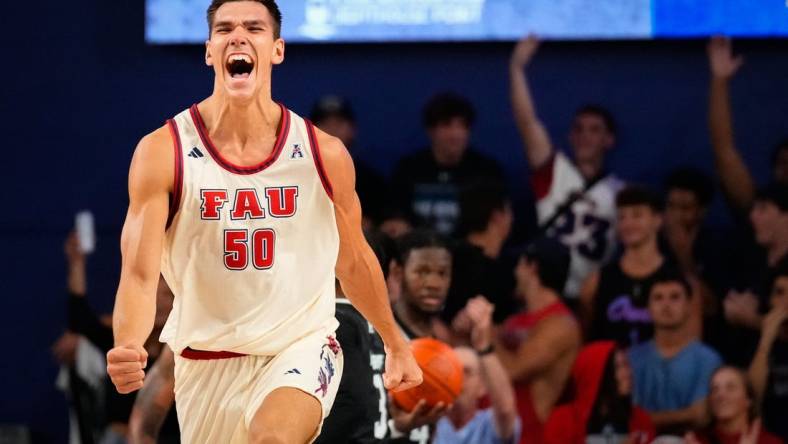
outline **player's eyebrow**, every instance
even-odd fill
[[[230,27],[234,24],[232,22],[228,21],[221,21],[214,23],[214,28],[226,27]]]
[[[261,27],[265,27],[266,23],[261,20],[247,20],[242,22],[242,25],[246,28],[256,26]],[[227,20],[222,20],[224,21],[219,21],[214,24],[214,29],[227,27],[231,28],[235,26],[234,22]]]
[[[265,26],[265,22],[260,20],[249,20],[243,22],[244,27],[258,26],[262,27]]]

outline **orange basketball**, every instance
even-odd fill
[[[424,399],[430,408],[440,402],[447,404],[452,404],[462,389],[464,367],[458,357],[450,346],[438,340],[430,338],[420,338],[409,342],[415,358],[423,373],[423,383],[416,387],[403,391],[391,393],[394,401],[401,409],[409,412],[413,410],[420,399]]]

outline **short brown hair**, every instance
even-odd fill
[[[282,14],[275,0],[212,0],[206,12],[209,29],[209,36],[211,36],[215,13],[221,6],[227,3],[242,1],[251,1],[259,3],[266,7],[274,20],[274,38],[279,39],[281,34]]]

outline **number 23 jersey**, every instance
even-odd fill
[[[607,175],[596,182],[559,217],[555,223],[547,232],[549,236],[557,239],[570,250],[571,257],[569,274],[564,294],[570,298],[576,298],[584,281],[588,275],[606,263],[611,258],[616,246],[615,224],[616,220],[616,195],[625,184],[613,175]],[[556,152],[548,162],[535,170],[531,178],[532,186],[537,201],[536,206],[539,225],[544,224],[554,216],[571,198],[574,193],[582,193],[586,185],[585,180],[572,162],[561,152]]]
[[[253,355],[275,355],[300,338],[321,329],[335,331],[335,268],[339,245],[331,187],[322,165],[315,130],[311,123],[280,105],[282,116],[274,148],[269,158],[255,166],[238,166],[224,159],[211,141],[198,109],[195,105],[168,121],[175,148],[175,183],[162,257],[162,274],[175,295],[173,307],[160,338],[178,354],[186,347],[210,351],[228,351]]]

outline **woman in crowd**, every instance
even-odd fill
[[[632,380],[631,370],[626,353],[616,348],[614,341],[598,341],[585,346],[578,355],[572,371],[572,398],[568,403],[558,406],[551,415],[546,425],[545,436],[546,444],[582,444],[593,443],[630,444],[647,444],[653,440],[655,433],[654,427],[647,413],[631,403]]]
[[[686,444],[783,444],[782,440],[762,429],[760,419],[757,418],[757,403],[754,390],[743,371],[731,366],[722,366],[711,377],[708,403],[712,418],[710,426],[704,430],[688,434],[686,438]]]

